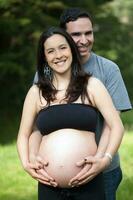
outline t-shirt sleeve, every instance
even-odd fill
[[[36,72],[33,80],[33,84],[37,83],[38,79],[38,73]]]
[[[105,74],[107,75],[106,78],[105,85],[111,96],[114,104],[117,110],[122,111],[126,111],[132,109],[132,107],[129,98],[127,90],[122,77],[120,70],[116,64],[112,63],[110,63],[110,65],[108,73]]]

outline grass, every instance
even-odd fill
[[[2,146],[0,146],[0,181],[0,200],[32,200],[37,199],[36,194],[37,196],[37,186],[36,181],[33,180],[29,175],[25,173],[21,167],[20,161],[18,160],[18,156],[16,151],[16,147],[14,143],[13,144]]]
[[[133,163],[133,131],[129,131],[129,132],[125,134],[124,138],[119,151],[121,156],[121,165],[123,173],[123,180],[118,190],[117,200],[130,200],[132,199],[133,191],[133,167],[132,169]]]
[[[126,129],[127,130],[133,130],[133,110],[130,110],[132,111],[122,113],[121,116],[123,122]]]

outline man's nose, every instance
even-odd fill
[[[82,33],[80,40],[80,41],[82,44],[86,44],[87,43],[87,39],[85,35],[83,34]]]

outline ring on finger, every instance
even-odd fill
[[[85,163],[87,163],[87,158],[84,158]]]

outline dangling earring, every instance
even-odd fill
[[[52,78],[52,71],[50,67],[49,67],[47,63],[46,63],[44,67],[44,73],[45,77],[49,79],[50,81]]]

